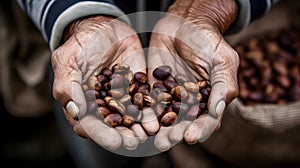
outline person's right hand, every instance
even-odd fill
[[[171,126],[166,127],[162,126],[159,131],[155,139],[155,145],[159,150],[164,151],[169,149],[175,144],[184,140],[189,144],[205,141],[214,131],[220,128],[222,116],[226,106],[238,95],[237,74],[239,59],[237,52],[224,40],[223,34],[233,22],[237,13],[237,3],[233,0],[208,0],[196,1],[176,0],[173,5],[169,8],[168,12],[155,26],[151,36],[148,58],[148,69],[149,81],[151,85],[156,81],[151,75],[155,67],[162,65],[169,65],[172,69],[172,75],[182,74],[189,78],[189,80],[194,81],[201,79],[210,81],[211,85],[211,92],[207,102],[208,114],[201,114],[198,118],[193,121],[187,120],[183,117],[181,121]]]
[[[145,59],[140,41],[135,31],[126,24],[121,21],[105,16],[91,16],[93,17],[83,18],[75,21],[68,26],[64,33],[65,42],[52,53],[52,65],[54,72],[53,94],[55,99],[61,104],[64,110],[66,118],[73,127],[74,131],[80,136],[91,139],[102,146],[114,150],[118,149],[122,144],[126,149],[133,150],[141,143],[145,141],[146,133],[141,132],[142,128],[140,124],[136,125],[134,130],[140,130],[140,132],[135,132],[127,128],[122,128],[116,129],[109,126],[99,119],[92,115],[86,115],[87,104],[82,87],[82,84],[86,82],[89,77],[94,74],[97,69],[110,68],[117,63],[124,63],[128,64],[133,72],[141,71],[146,73],[146,64]]]

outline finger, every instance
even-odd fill
[[[146,132],[150,135],[155,135],[157,131],[158,131],[160,126],[157,118],[153,109],[149,107],[144,107],[142,111],[142,117],[143,115],[141,123]]]
[[[114,128],[117,130],[118,130],[118,131],[122,137],[123,141],[123,146],[124,148],[129,150],[133,150],[137,148],[139,144],[139,140],[135,135],[133,131],[126,127],[122,126],[118,126]]]
[[[218,50],[226,50],[228,55],[221,54],[217,55],[219,51],[216,52],[217,56],[214,57],[214,61],[216,64],[213,68],[211,74],[211,83],[212,89],[209,97],[208,104],[209,114],[213,116],[214,118],[218,118],[220,120],[222,115],[221,114],[224,110],[227,104],[229,104],[238,94],[237,74],[238,64],[238,56],[236,52],[228,46],[225,44],[220,46]]]
[[[172,128],[172,126],[166,127],[162,126],[159,131],[155,137],[154,142],[154,146],[161,151],[165,151],[169,150],[172,146],[172,143],[168,136],[170,131]]]
[[[148,136],[147,134],[140,124],[135,123],[135,124],[132,125],[130,129],[132,130],[139,140],[139,141],[141,144],[145,142],[147,140]]]
[[[178,143],[182,141],[184,137],[184,134],[189,125],[191,125],[192,121],[187,120],[183,120],[178,123],[174,125],[170,131],[169,135],[169,139],[174,143]]]
[[[86,103],[84,95],[82,88],[82,74],[77,65],[75,55],[80,55],[80,51],[76,50],[71,54],[63,47],[58,49],[53,53],[52,58],[52,65],[55,76],[54,75],[53,91],[53,95],[56,100],[66,109],[73,118],[79,117],[83,116],[86,112]],[[70,44],[66,44],[66,47],[72,48],[76,48],[79,46],[74,46]]]
[[[100,120],[96,117],[91,115],[87,115],[77,122],[78,124],[74,126],[74,131],[79,135],[87,136],[94,141],[100,145],[104,147],[106,147],[112,150],[115,150],[119,148],[122,144],[122,138],[121,136],[117,130],[107,125]]]
[[[75,119],[74,121],[74,119],[64,107],[63,110],[63,111],[66,118],[70,125],[74,126],[74,125],[76,121]]]
[[[187,129],[184,135],[184,137],[185,141],[189,144],[193,144],[199,142],[197,141],[201,142],[205,141],[214,131],[218,125],[219,124],[219,120],[212,117],[212,116],[206,114],[202,114],[204,115],[201,115],[195,120],[193,122]]]

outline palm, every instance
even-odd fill
[[[198,79],[210,80],[212,88],[211,95],[208,102],[208,106],[209,114],[202,115],[194,121],[182,121],[170,127],[162,127],[158,134],[155,144],[160,150],[166,150],[184,139],[189,143],[206,140],[219,124],[222,114],[216,116],[216,113],[220,111],[223,113],[224,108],[216,109],[217,104],[222,101],[228,103],[237,95],[236,74],[238,63],[238,58],[236,53],[224,40],[221,35],[208,29],[204,26],[197,26],[193,24],[176,19],[164,19],[156,25],[153,34],[151,38],[148,61],[148,63],[151,67],[148,72],[150,75],[156,66],[164,64],[171,66],[173,70],[173,75],[179,74],[185,74],[190,80],[195,81]],[[155,79],[151,78],[150,83],[154,83]]]
[[[65,115],[77,134],[86,138],[90,138],[102,146],[112,149],[116,149],[125,141],[120,132],[113,128],[109,127],[95,117],[86,114],[87,107],[85,97],[82,88],[82,84],[86,82],[89,77],[106,67],[108,68],[117,63],[125,63],[129,64],[134,72],[139,71],[145,71],[146,67],[143,51],[138,37],[133,30],[129,28],[126,24],[119,21],[114,20],[110,22],[89,24],[83,26],[79,25],[77,28],[63,45],[59,48],[55,50],[52,56],[52,63],[55,76],[54,81],[53,92],[54,96],[64,108],[70,102],[74,102],[78,107],[80,120],[78,121],[73,119],[74,116],[70,116],[70,112],[65,110]],[[138,137],[131,137],[133,141],[123,145],[125,148],[132,149],[136,148],[138,144]]]

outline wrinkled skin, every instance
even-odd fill
[[[56,100],[64,107],[64,111],[67,119],[72,126],[75,132],[80,136],[91,139],[101,145],[113,150],[117,149],[122,146],[130,150],[134,149],[139,145],[138,137],[129,137],[123,136],[121,131],[108,126],[100,120],[93,116],[89,115],[85,115],[86,111],[86,102],[81,85],[86,82],[87,78],[95,73],[96,69],[101,69],[105,67],[110,67],[117,63],[122,62],[130,64],[132,72],[141,71],[146,72],[146,66],[145,59],[141,44],[136,33],[128,25],[121,21],[105,16],[96,16],[78,20],[69,25],[64,34],[65,42],[52,53],[52,63],[54,74],[53,94]],[[135,140],[129,142],[126,138]]]
[[[169,127],[161,127],[155,139],[155,145],[159,150],[164,151],[169,149],[175,144],[184,140],[188,143],[192,144],[205,141],[214,131],[219,129],[221,124],[221,120],[225,107],[238,95],[237,74],[239,59],[237,54],[232,48],[224,39],[222,34],[226,31],[235,18],[237,11],[237,7],[234,1],[230,0],[198,1],[191,1],[177,0],[169,10],[167,15],[156,24],[151,37],[148,61],[149,70],[147,74],[152,74],[153,68],[159,65],[167,64],[171,66],[173,70],[173,74],[181,73],[186,74],[191,80],[204,79],[211,81],[212,90],[209,98],[208,105],[209,113],[202,115],[197,119],[193,121],[186,121],[184,120]],[[151,84],[156,80],[149,76]]]
[[[212,87],[212,91],[208,102],[209,114],[203,115],[194,121],[183,121],[169,127],[161,127],[155,138],[155,147],[162,151],[168,150],[175,144],[183,140],[191,144],[204,141],[216,130],[220,127],[221,119],[225,108],[238,94],[237,78],[238,55],[223,38],[223,34],[236,18],[237,6],[233,0],[213,0],[193,1],[177,0],[170,8],[167,15],[156,24],[152,34],[148,56],[148,70],[149,80],[151,84],[155,81],[151,75],[154,67],[165,64],[170,65],[175,73],[185,73],[192,81],[199,78],[210,80]],[[52,53],[52,64],[55,75],[54,79],[53,92],[54,97],[63,106],[66,117],[76,133],[80,136],[91,139],[104,147],[114,150],[123,145],[126,149],[133,150],[139,145],[138,137],[131,137],[131,132],[127,138],[123,133],[132,130],[117,129],[109,127],[100,120],[90,115],[85,115],[86,103],[81,86],[94,71],[98,68],[110,67],[116,63],[121,62],[128,63],[133,71],[146,71],[146,63],[141,44],[136,34],[129,26],[122,22],[106,16],[96,16],[81,19],[72,23],[65,31],[65,42]],[[147,119],[150,125],[157,122],[157,118]],[[158,130],[147,130],[152,134]],[[78,115],[79,120],[75,119]]]

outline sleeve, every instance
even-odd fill
[[[272,6],[280,0],[236,0],[237,3],[239,7],[238,15],[236,20],[229,29],[226,34],[232,34],[237,33],[241,31],[247,27],[250,23],[268,13]]]
[[[115,5],[113,0],[17,0],[21,7],[31,19],[41,32],[44,38],[48,43],[50,50],[52,51],[58,47],[61,41],[62,36],[65,28],[68,24],[77,19],[86,16],[98,14],[108,15],[116,17],[122,19],[125,23],[131,24],[128,18],[123,16],[126,15]]]

